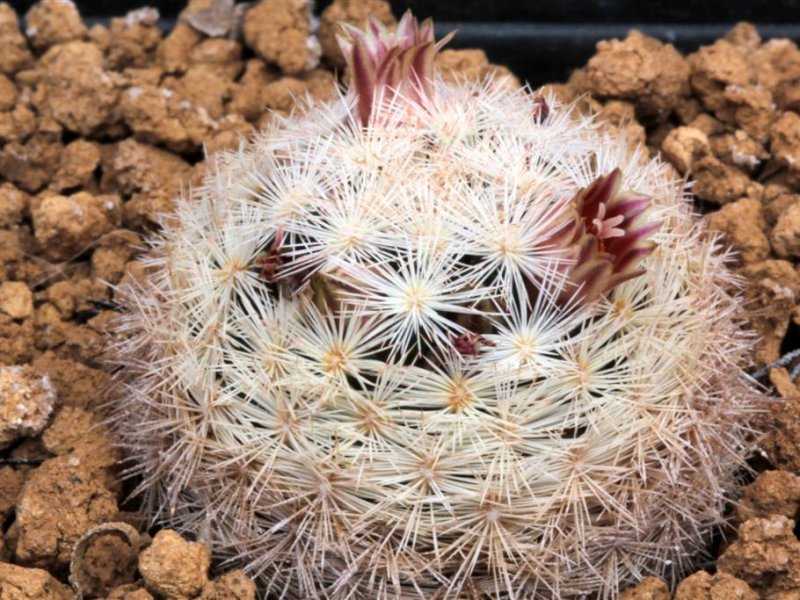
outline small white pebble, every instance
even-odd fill
[[[125,18],[125,26],[129,28],[139,24],[150,25],[155,25],[160,18],[160,14],[157,8],[147,6],[128,12]]]

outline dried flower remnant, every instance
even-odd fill
[[[687,204],[683,184],[659,161],[652,161],[554,97],[494,84],[444,81],[430,67],[436,44],[430,23],[419,26],[408,14],[393,35],[373,23],[343,42],[353,74],[350,92],[326,103],[310,101],[237,150],[218,154],[202,185],[180,201],[145,261],[150,278],[129,286],[116,357],[126,384],[116,420],[151,518],[205,539],[220,558],[234,559],[258,579],[263,596],[322,599],[442,597],[568,598],[593,594],[608,599],[646,572],[673,578],[706,546],[750,447],[750,415],[757,395],[743,370],[752,341],[737,325],[741,302],[717,241],[703,230]]]
[[[479,354],[482,347],[489,346],[489,347],[493,346],[493,342],[476,333],[467,331],[454,339],[453,345],[456,352],[463,356],[475,356]]]
[[[388,103],[395,95],[402,95],[405,99],[421,102],[430,97],[432,89],[434,56],[453,37],[453,32],[436,43],[434,38],[433,23],[429,18],[420,25],[408,10],[401,19],[395,32],[391,32],[377,18],[369,18],[366,32],[347,24],[342,24],[345,32],[339,39],[343,54],[351,71],[352,82],[350,90],[355,95],[358,115],[363,126],[368,123],[373,112],[376,99]]]
[[[284,236],[283,231],[279,229],[275,235],[275,239],[271,247],[266,251],[257,256],[255,260],[255,265],[261,278],[268,283],[275,283],[278,279],[280,271],[286,260],[283,249],[284,241]]]
[[[533,95],[532,104],[531,115],[534,119],[543,120],[547,120],[550,110],[546,98],[540,94]]]

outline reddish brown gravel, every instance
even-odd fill
[[[1,600],[86,598],[244,600],[256,598],[255,585],[240,571],[221,572],[211,563],[209,547],[168,530],[141,532],[118,467],[121,455],[105,422],[108,376],[102,357],[108,323],[115,316],[111,285],[137,276],[140,269],[133,263],[147,234],[157,228],[156,215],[168,211],[177,193],[203,173],[205,157],[236,145],[278,113],[289,114],[298,95],[330,98],[342,73],[342,58],[334,42],[337,21],[360,25],[370,13],[391,27],[396,21],[386,0],[337,0],[321,14],[317,31],[305,0],[255,2],[246,14],[216,14],[205,0],[191,0],[172,31],[162,32],[157,11],[145,8],[89,28],[70,0],[40,0],[20,22],[10,5],[0,2],[0,457],[0,596]],[[594,112],[621,134],[673,165],[676,176],[694,180],[693,190],[704,218],[737,252],[732,262],[746,283],[750,325],[761,337],[753,358],[754,369],[776,360],[800,323],[800,49],[789,40],[761,40],[755,28],[743,22],[713,44],[684,57],[669,45],[634,31],[624,39],[599,42],[596,54],[566,82],[548,86],[557,96]],[[757,476],[731,508],[731,527],[711,569],[691,574],[671,590],[665,582],[650,577],[620,595],[627,600],[787,600],[800,597],[800,544],[794,532],[800,501],[800,393],[786,369],[772,369],[768,382],[778,398],[761,420],[765,434]],[[483,78],[511,74],[477,49],[442,51],[438,65],[445,77]]]

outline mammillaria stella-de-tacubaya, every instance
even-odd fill
[[[569,105],[497,82],[448,84],[435,74],[433,27],[405,15],[394,34],[372,21],[365,32],[346,28],[341,42],[351,73],[350,88],[328,104],[308,102],[235,151],[217,156],[202,185],[179,200],[144,262],[149,277],[123,290],[128,310],[114,351],[126,379],[116,421],[151,517],[207,540],[216,554],[245,566],[267,598],[557,598],[594,592],[605,598],[648,573],[674,577],[688,568],[717,525],[750,443],[749,417],[757,394],[743,371],[751,341],[740,325],[737,280],[725,267],[725,254],[694,217],[683,186],[668,170]]]

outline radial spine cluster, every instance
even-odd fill
[[[128,308],[114,350],[125,383],[115,420],[151,518],[207,539],[217,556],[233,560],[258,579],[263,597],[339,599],[441,598],[565,598],[593,591],[609,599],[624,585],[650,573],[672,577],[689,567],[717,524],[749,445],[748,423],[756,395],[742,369],[751,342],[740,327],[736,280],[725,267],[726,256],[693,216],[680,180],[570,105],[498,82],[447,84],[433,73],[433,31],[406,17],[394,35],[375,26],[344,41],[358,86],[370,85],[368,98],[355,87],[327,105],[310,103],[213,163],[202,184],[178,201],[144,263],[149,276],[123,290]]]

